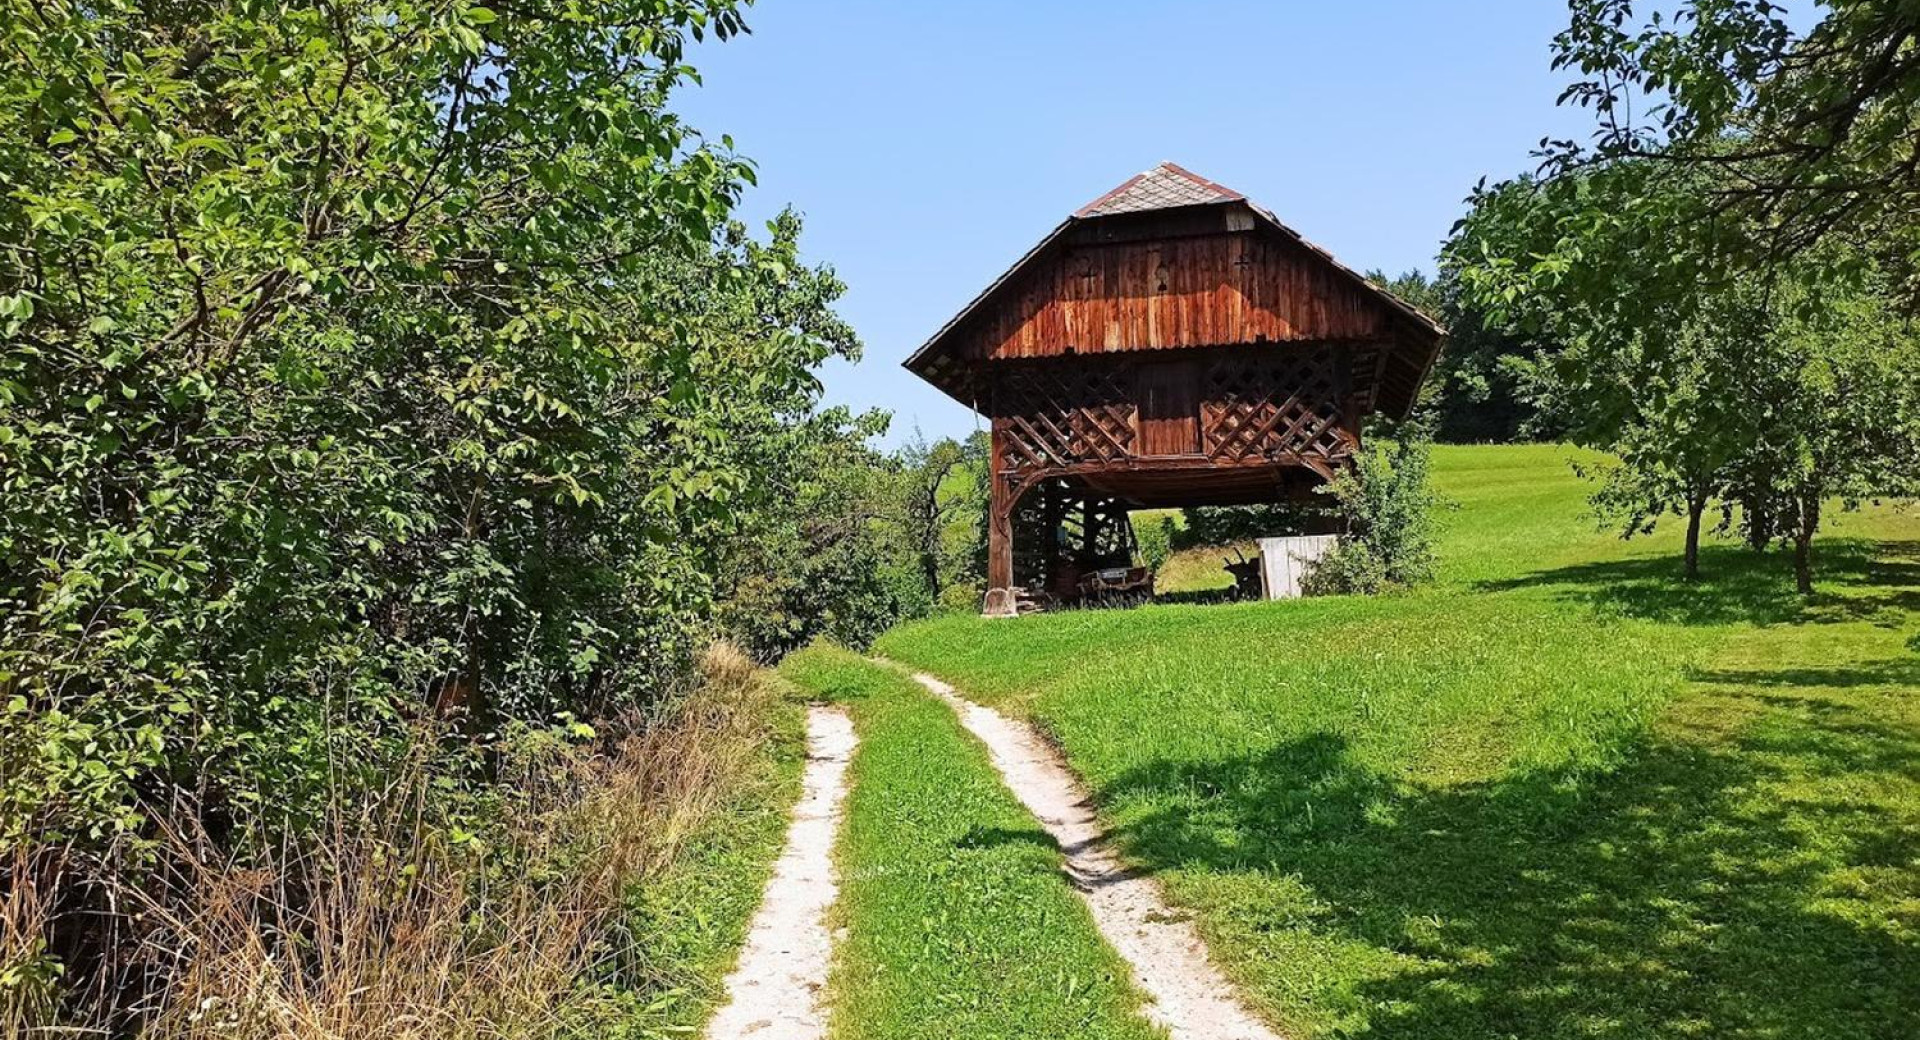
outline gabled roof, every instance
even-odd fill
[[[964,322],[1037,261],[1074,227],[1093,221],[1147,212],[1217,206],[1239,206],[1252,213],[1260,224],[1303,247],[1400,314],[1422,333],[1431,335],[1435,344],[1419,367],[1419,384],[1437,354],[1437,343],[1446,330],[1428,316],[1344,264],[1241,193],[1167,161],[1134,176],[1074,212],[976,296],[909,357],[903,364],[965,404],[970,402],[944,377],[948,364],[941,356],[943,342]]]
[[[1149,170],[1136,175],[1077,211],[1075,217],[1084,218],[1244,200],[1243,194],[1199,176],[1171,162],[1163,162]]]

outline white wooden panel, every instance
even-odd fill
[[[1337,535],[1308,535],[1302,536],[1263,538],[1258,540],[1262,562],[1261,571],[1265,598],[1271,600],[1297,598],[1301,595],[1301,581],[1314,564],[1337,543]]]

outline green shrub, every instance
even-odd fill
[[[87,902],[120,886],[165,895],[170,838],[192,836],[194,856],[247,863],[311,849],[324,825],[391,791],[427,729],[437,736],[431,783],[478,796],[494,792],[501,734],[561,717],[598,718],[652,710],[685,678],[715,625],[724,558],[734,544],[791,519],[798,506],[782,465],[838,431],[818,419],[818,364],[858,352],[853,332],[831,310],[842,283],[800,260],[797,217],[783,213],[757,238],[730,218],[753,167],[683,124],[667,107],[692,37],[732,36],[742,25],[726,0],[587,0],[501,5],[30,4],[8,0],[0,29],[0,595],[0,848],[42,869],[62,910],[48,943],[75,992],[114,993],[130,952]],[[852,630],[876,624],[864,598],[840,613]]]
[[[1430,439],[1426,430],[1413,425],[1402,429],[1400,438],[1385,445],[1375,442],[1356,456],[1354,465],[1321,489],[1335,501],[1343,530],[1339,543],[1308,572],[1301,586],[1308,595],[1352,593],[1371,594],[1394,588],[1410,587],[1432,579],[1435,569],[1436,512],[1441,504],[1429,483]]]
[[[1173,537],[1173,549],[1231,545],[1260,538],[1292,536],[1326,531],[1329,520],[1327,506],[1317,502],[1282,502],[1256,505],[1198,507],[1185,510],[1186,526]]]
[[[1360,543],[1343,541],[1325,554],[1308,569],[1301,579],[1301,588],[1304,595],[1375,594],[1388,588],[1390,583],[1384,561]]]
[[[936,607],[938,611],[965,613],[978,611],[981,607],[985,590],[982,584],[975,582],[950,585],[943,589]]]
[[[1156,522],[1136,527],[1135,534],[1138,554],[1142,565],[1149,570],[1157,573],[1170,557],[1173,550],[1173,542],[1179,533],[1172,516],[1160,516]]]
[[[22,837],[93,842],[138,832],[176,784],[201,793],[237,840],[258,825],[297,826],[345,780],[336,763],[379,763],[404,742],[409,721],[435,709],[468,717],[476,733],[569,710],[586,717],[655,700],[710,636],[718,555],[792,505],[768,464],[811,435],[819,362],[855,351],[853,332],[830,311],[841,283],[798,260],[798,219],[785,214],[757,241],[728,218],[753,169],[723,147],[707,147],[666,108],[690,36],[739,31],[731,5],[690,0],[589,0],[565,7],[347,5],[324,12],[221,4],[170,8],[114,0],[0,19],[0,399],[0,846]]]

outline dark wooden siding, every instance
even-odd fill
[[[1386,335],[1389,317],[1379,300],[1301,246],[1255,230],[1199,236],[1104,243],[1069,244],[1022,275],[998,303],[973,316],[959,332],[962,357],[993,360],[1265,342],[1368,340]]]
[[[1198,390],[1199,367],[1191,360],[1143,363],[1137,368],[1138,433],[1137,454],[1144,457],[1160,457],[1197,454],[1201,451]]]

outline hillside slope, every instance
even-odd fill
[[[1786,560],[1718,543],[1705,553],[1706,582],[1679,581],[1676,531],[1629,543],[1594,529],[1564,448],[1520,446],[1437,449],[1436,480],[1458,507],[1447,519],[1440,582],[1404,597],[1063,613],[1000,623],[949,616],[896,629],[879,648],[1045,726],[1090,785],[1128,854],[1191,909],[1226,966],[1280,1024],[1300,1036],[1661,1036],[1906,1037],[1920,1029],[1920,533],[1920,519],[1885,508],[1840,516],[1820,545],[1821,595],[1809,604],[1794,596]]]

